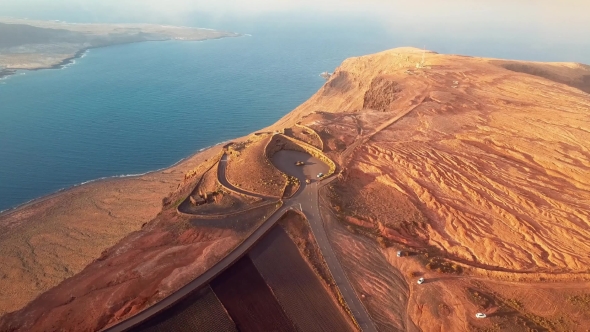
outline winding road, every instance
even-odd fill
[[[231,252],[221,260],[201,275],[177,291],[150,307],[128,319],[105,329],[104,331],[112,332],[127,331],[171,307],[190,294],[206,286],[216,277],[249,252],[272,228],[288,210],[299,210],[304,213],[310,224],[313,234],[335,282],[355,319],[362,331],[377,331],[368,313],[350,283],[328,239],[320,213],[318,197],[320,187],[326,185],[335,179],[335,176],[321,181],[316,178],[318,173],[328,173],[329,167],[320,160],[302,152],[283,150],[276,153],[273,158],[273,162],[278,169],[287,174],[297,177],[302,185],[292,198],[285,200],[280,208],[267,218],[265,222]],[[225,172],[229,156],[224,155],[220,161],[218,169],[218,179],[221,184],[236,192],[262,198],[268,197],[248,192],[234,186],[226,179]],[[295,161],[305,161],[305,166],[295,166]],[[306,184],[306,178],[313,179],[311,184]]]

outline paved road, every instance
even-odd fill
[[[363,331],[377,331],[375,326],[364,306],[354,290],[331,245],[324,227],[324,224],[320,213],[318,197],[319,187],[328,183],[313,183],[305,188],[298,200],[301,202],[302,210],[306,217],[309,221],[312,231],[333,278],[355,319]]]
[[[313,233],[335,282],[362,331],[376,331],[374,324],[350,283],[341,265],[332,248],[327,236],[319,210],[318,192],[320,187],[327,184],[335,179],[335,177],[321,181],[317,180],[317,173],[328,173],[329,167],[318,159],[312,157],[305,153],[293,151],[280,151],[272,158],[275,165],[282,171],[299,179],[301,186],[297,193],[289,199],[243,242],[224,258],[204,273],[177,291],[156,304],[128,319],[104,330],[110,332],[125,331],[154,316],[175,304],[190,294],[206,286],[216,277],[249,252],[252,247],[276,224],[282,215],[290,209],[303,211],[309,221]],[[233,190],[246,194],[252,194],[233,186],[226,180],[225,173],[227,155],[223,155],[218,170],[219,182]],[[295,161],[305,161],[305,166],[295,166]],[[307,186],[305,182],[305,178],[313,178],[312,183]],[[254,194],[258,197],[266,197]]]
[[[317,243],[333,278],[355,319],[363,331],[376,331],[376,328],[367,311],[354,290],[345,273],[329,241],[320,212],[319,205],[319,188],[326,185],[336,179],[335,175],[327,180],[317,181],[317,174],[321,172],[325,174],[329,171],[329,167],[319,160],[301,152],[283,150],[276,153],[273,157],[273,163],[284,173],[297,177],[302,185],[297,194],[291,199],[286,202],[286,207],[293,207],[302,211],[308,220]],[[299,160],[304,161],[305,167],[295,166],[295,162]],[[305,184],[305,178],[313,178],[312,183],[308,185]]]

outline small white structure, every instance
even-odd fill
[[[420,284],[424,283],[425,279],[422,277],[418,279],[417,283]]]
[[[486,314],[482,313],[476,313],[475,317],[479,319],[485,318],[487,317]]]

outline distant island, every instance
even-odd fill
[[[0,41],[0,78],[12,74],[17,70],[34,70],[60,67],[69,63],[89,49],[113,45],[149,41],[181,40],[196,41],[229,37],[238,37],[240,34],[209,29],[148,24],[80,24],[57,21],[44,21],[8,18],[0,18],[0,33],[3,37]]]

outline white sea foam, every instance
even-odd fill
[[[252,37],[252,35],[250,34],[244,34],[244,36]]]
[[[74,59],[70,61],[70,62],[63,65],[62,65],[61,69],[65,69],[72,66],[76,64],[76,60]]]

